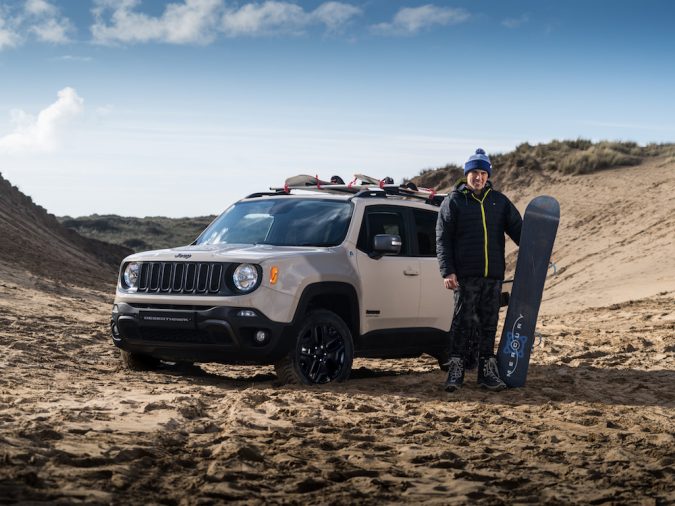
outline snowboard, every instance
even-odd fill
[[[416,186],[400,185],[394,183],[390,184],[385,184],[382,180],[361,174],[354,174],[354,177],[366,184],[375,185],[391,195],[398,195],[406,197],[414,197],[431,201],[440,204],[447,194],[437,194],[434,189],[424,188],[417,188]]]
[[[551,254],[559,222],[560,209],[557,200],[549,196],[538,196],[530,202],[525,210],[514,279],[502,334],[498,348],[497,358],[501,379],[510,387],[521,387],[525,385],[534,336],[535,328]]]
[[[327,192],[332,193],[348,193],[355,194],[367,188],[366,186],[357,186],[350,184],[336,184],[319,179],[315,176],[305,175],[296,175],[286,179],[284,187],[270,187],[270,190],[277,192],[286,192],[292,189]]]
[[[298,176],[293,176],[286,179],[285,184],[290,187],[309,186],[322,186],[331,185],[330,181],[324,181],[319,179],[315,176],[305,175],[296,175]]]
[[[354,177],[366,184],[379,186],[380,182],[380,180],[376,178],[361,174],[354,174]]]

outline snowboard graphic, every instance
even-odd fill
[[[537,318],[550,258],[558,226],[560,211],[559,204],[552,196],[538,196],[527,205],[524,217],[512,290],[497,355],[500,377],[510,387],[521,387],[525,385]]]

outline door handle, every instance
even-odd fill
[[[405,276],[417,276],[419,275],[419,271],[412,269],[405,269],[403,272]]]

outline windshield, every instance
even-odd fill
[[[334,246],[340,244],[345,238],[352,212],[352,205],[347,201],[308,199],[268,199],[266,200],[238,202],[229,208],[206,229],[197,240],[196,244],[204,245],[211,244],[266,244],[284,246]]]

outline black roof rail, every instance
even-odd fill
[[[286,195],[290,195],[290,192],[286,192],[282,190],[278,190],[280,191],[261,192],[257,192],[250,194],[244,198],[256,198],[264,196],[273,196]]]

